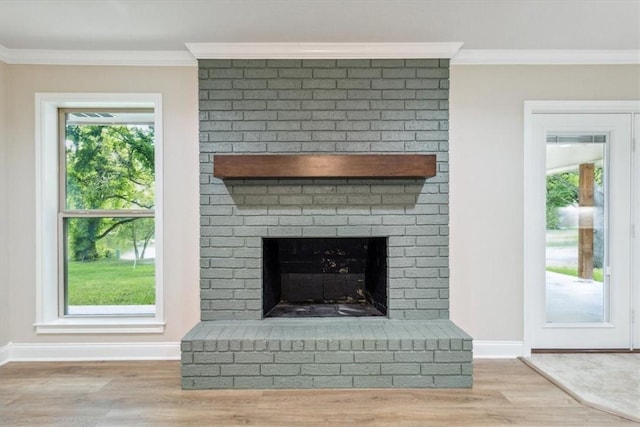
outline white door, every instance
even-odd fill
[[[631,348],[632,276],[632,179],[632,138],[633,114],[531,114],[529,139],[525,151],[525,340],[532,349],[582,349]]]

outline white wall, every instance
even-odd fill
[[[6,223],[7,219],[6,189],[7,181],[6,169],[7,147],[6,136],[7,122],[6,118],[7,106],[7,98],[6,71],[8,67],[4,62],[0,61],[0,349],[9,342],[9,327],[10,307],[9,300],[7,254],[8,244]]]
[[[198,155],[197,68],[33,66],[0,64],[0,81],[6,85],[0,92],[11,103],[0,123],[7,147],[0,146],[3,171],[11,180],[11,186],[5,181],[0,182],[0,190],[6,191],[6,205],[2,205],[1,240],[11,250],[0,258],[0,347],[8,340],[16,343],[161,341],[176,342],[199,320],[198,251]],[[163,335],[39,336],[32,331],[35,317],[34,226],[34,92],[97,92],[162,92],[164,97],[165,139],[165,276],[167,329]],[[522,341],[522,270],[523,105],[524,100],[640,99],[640,66],[453,66],[451,72],[451,249],[451,314],[454,321],[478,340]],[[7,305],[14,308],[10,311],[11,333],[6,338]]]
[[[178,342],[189,328],[199,321],[198,166],[198,132],[197,69],[192,67],[104,67],[9,65],[5,68],[6,92],[11,107],[7,111],[8,134],[6,155],[7,175],[11,177],[11,185],[6,185],[8,200],[8,247],[8,281],[10,285],[11,327],[9,340],[14,343],[87,342]],[[34,250],[35,200],[34,191],[35,163],[34,158],[35,92],[160,92],[163,96],[164,132],[164,263],[165,317],[167,325],[164,334],[134,335],[35,335],[33,327],[35,316],[35,257]]]
[[[450,127],[450,208],[451,318],[477,340],[521,341],[523,337],[523,185],[523,104],[525,100],[623,100],[640,99],[640,66],[453,66],[451,72]]]

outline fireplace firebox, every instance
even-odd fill
[[[387,312],[387,237],[371,237],[367,238],[263,238],[263,317],[342,317],[385,316]]]

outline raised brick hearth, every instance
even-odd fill
[[[201,321],[182,339],[183,388],[191,388],[471,387],[472,339],[449,320],[448,255],[448,60],[200,60],[200,66]],[[377,304],[387,312],[379,317],[265,318],[263,258],[265,244],[280,238],[314,238],[337,239],[347,237],[386,243],[385,302]],[[436,154],[437,175],[426,179],[225,179],[214,178],[215,154]],[[363,302],[371,302],[370,288],[356,286],[361,277],[353,274],[349,277],[316,278],[326,286],[320,294],[335,294],[335,281],[345,284],[347,298],[364,295]],[[286,295],[314,295],[318,293],[297,288]],[[299,282],[313,284],[315,275]]]
[[[434,320],[428,321],[379,319],[373,318],[352,320],[323,318],[311,320],[279,319],[233,322],[228,321],[202,322],[191,331],[183,343],[183,387],[188,388],[292,388],[400,387],[420,388],[433,387],[469,387],[471,383],[471,338],[448,320]]]

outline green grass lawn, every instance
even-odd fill
[[[133,269],[133,262],[128,260],[108,259],[103,259],[92,262],[68,262],[68,305],[150,305],[155,304],[155,265],[153,261],[147,260],[140,262]]]
[[[577,268],[571,267],[561,267],[549,266],[545,269],[548,271],[567,275],[575,277],[579,276],[578,275]],[[593,281],[603,282],[603,269],[599,268],[594,268],[593,275]]]

